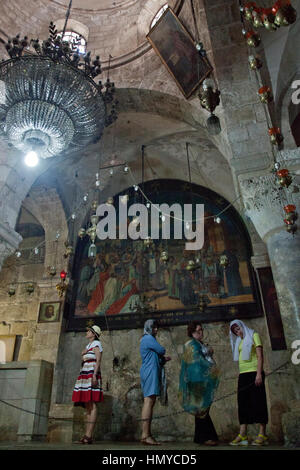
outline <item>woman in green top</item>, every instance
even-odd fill
[[[264,383],[265,377],[263,369],[263,347],[259,335],[254,330],[249,328],[241,320],[233,320],[230,325],[230,338],[234,361],[239,361],[238,400],[238,411],[240,426],[240,432],[236,438],[229,444],[234,445],[248,445],[247,428],[247,424],[259,423],[260,427],[259,434],[252,444],[255,445],[268,445],[268,439],[265,433],[268,420],[268,416],[265,387]]]

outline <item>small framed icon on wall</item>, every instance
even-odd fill
[[[60,320],[61,306],[61,302],[57,301],[59,302],[44,302],[40,303],[39,313],[38,320],[39,323],[46,322],[57,322]]]

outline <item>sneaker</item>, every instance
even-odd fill
[[[248,446],[248,437],[246,436],[242,436],[241,434],[237,434],[239,435],[228,445],[237,446]]]
[[[252,445],[263,446],[268,445],[269,443],[268,437],[263,435],[264,434],[258,434],[257,438],[252,442]]]

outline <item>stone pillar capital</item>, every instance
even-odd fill
[[[274,174],[270,173],[268,174],[244,177],[240,179],[240,186],[246,211],[246,215],[250,218],[262,240],[266,241],[268,236],[276,232],[284,231],[285,227],[284,220],[285,216],[284,207],[288,202],[300,207],[300,201],[299,192],[293,192],[293,188],[286,189],[284,188],[280,189],[276,183]]]

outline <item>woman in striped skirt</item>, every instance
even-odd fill
[[[96,422],[97,416],[97,403],[103,401],[103,392],[101,382],[101,375],[100,368],[103,349],[100,341],[99,340],[101,329],[95,325],[87,329],[86,337],[89,342],[85,349],[82,352],[82,367],[74,388],[72,399],[75,406],[83,406],[86,410],[86,434],[81,438],[80,442],[84,444],[91,444],[93,441],[92,437]]]

